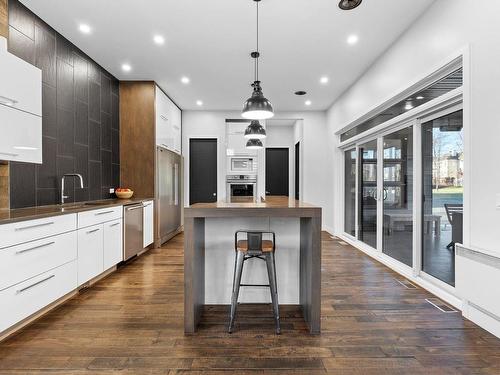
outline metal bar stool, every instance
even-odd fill
[[[236,251],[234,270],[230,317],[230,321],[228,331],[232,333],[237,309],[240,286],[261,286],[270,288],[272,302],[276,327],[276,334],[281,334],[280,325],[279,310],[277,288],[275,260],[275,233],[270,231],[248,231],[240,230],[235,232],[235,253]],[[241,279],[244,261],[248,260],[253,258],[257,258],[266,261],[269,284],[241,284]],[[264,233],[272,235],[272,241],[262,239]],[[238,240],[238,234],[246,234],[246,240]]]

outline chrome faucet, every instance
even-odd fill
[[[65,177],[78,177],[80,181],[80,188],[82,188],[84,187],[83,182],[83,178],[81,174],[71,173],[69,174],[65,174],[62,176],[61,185],[61,204],[64,204],[64,200],[67,198],[69,198],[69,196],[64,195]]]

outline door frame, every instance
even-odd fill
[[[190,143],[192,139],[215,139],[217,144],[217,200],[221,199],[221,197],[225,197],[225,192],[221,195],[220,179],[221,175],[220,160],[220,136],[210,136],[191,136],[187,137],[187,144],[185,148],[187,151],[184,158],[184,179],[185,187],[184,191],[185,197],[184,202],[186,208],[190,206],[190,148]]]

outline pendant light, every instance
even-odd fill
[[[271,103],[268,99],[264,97],[261,86],[261,81],[259,81],[258,70],[258,60],[260,56],[259,49],[259,2],[262,0],[252,0],[256,2],[257,16],[257,34],[256,32],[257,47],[256,51],[251,53],[251,56],[254,60],[254,75],[255,77],[253,85],[252,83],[253,91],[252,96],[245,102],[242,114],[242,117],[249,119],[262,120],[270,118],[274,116],[273,108]]]
[[[266,132],[264,128],[260,123],[258,120],[252,120],[250,125],[246,128],[245,132],[244,137],[248,139],[264,139],[266,136]]]
[[[264,148],[263,147],[263,145],[260,139],[249,139],[246,144],[246,148],[249,149],[256,149],[256,150]]]
[[[351,10],[357,7],[361,4],[362,0],[341,0],[339,3],[339,8],[343,10]]]

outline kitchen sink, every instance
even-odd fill
[[[94,202],[83,202],[83,203],[66,206],[62,206],[61,209],[64,211],[69,211],[76,210],[88,207],[97,206],[105,206],[110,204],[110,202],[102,201],[96,201]]]

